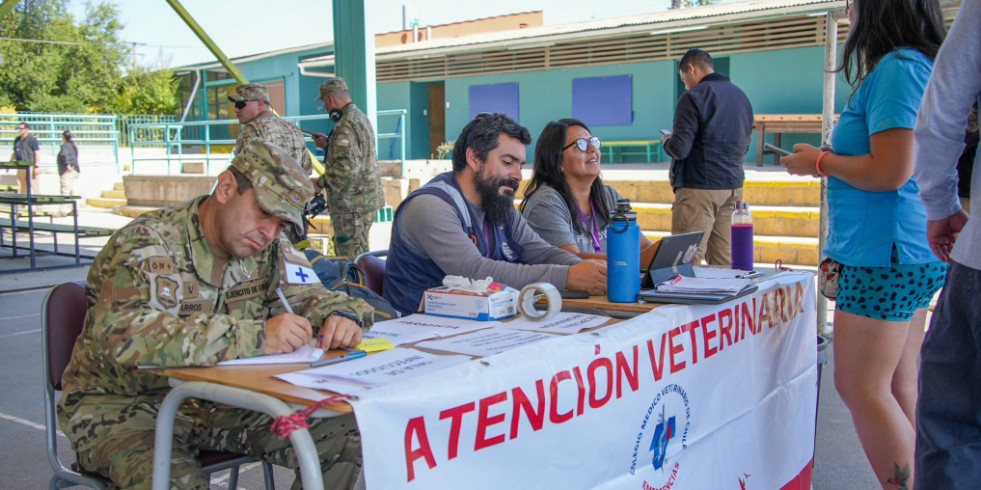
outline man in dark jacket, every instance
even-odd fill
[[[664,150],[672,159],[670,179],[675,195],[672,211],[672,234],[701,230],[705,232],[698,250],[698,261],[705,260],[712,265],[731,265],[731,216],[735,202],[742,199],[744,174],[741,162],[747,151],[753,126],[753,111],[747,96],[726,77],[715,72],[711,55],[700,49],[690,49],[680,60],[679,73],[687,91],[679,100],[674,117],[673,132],[664,138]]]

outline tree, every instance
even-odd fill
[[[127,59],[128,48],[118,37],[122,27],[117,7],[104,1],[86,4],[85,18],[76,22],[67,10],[68,0],[22,0],[12,12],[0,20],[0,106],[13,106],[19,111],[84,113],[105,112],[173,113],[176,108],[176,85],[171,71],[151,72],[135,66],[130,69],[131,77],[124,78],[123,69]]]

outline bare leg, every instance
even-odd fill
[[[834,344],[835,366],[835,385],[843,401],[850,409],[855,427],[867,457],[884,490],[907,490],[911,489],[913,456],[915,436],[914,425],[894,393],[894,382],[910,341],[910,323],[876,320],[837,310],[835,314],[835,340]],[[902,387],[899,391],[904,393],[912,389],[915,402],[915,375],[912,387]],[[922,338],[922,331],[915,336],[917,346]]]
[[[892,391],[911,424],[915,429],[915,410],[917,399],[918,360],[921,346],[923,341],[927,311],[925,308],[917,310],[910,322],[909,330],[906,343],[892,381]]]

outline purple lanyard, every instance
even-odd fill
[[[594,253],[600,254],[602,251],[600,239],[596,224],[592,217],[594,217],[596,212],[595,207],[591,201],[590,203],[591,213],[590,217],[585,216],[585,215],[576,203],[576,209],[580,219],[584,226],[592,225],[592,234]]]

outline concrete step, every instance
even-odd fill
[[[820,181],[746,181],[744,185],[744,200],[752,206],[811,206],[816,207],[820,205]],[[643,203],[672,203],[674,199],[673,191],[666,180],[651,180],[647,181],[639,180],[604,180],[604,183],[614,188],[632,202]]]
[[[102,198],[117,199],[126,199],[126,195],[124,190],[113,189],[113,190],[102,191],[101,196]]]
[[[809,237],[777,236],[768,236],[754,235],[754,262],[772,265],[779,259],[783,264],[792,265],[818,266],[818,239]],[[656,241],[671,233],[667,231],[649,231],[645,230],[644,234],[649,240]]]
[[[89,206],[103,208],[111,209],[120,206],[124,206],[128,203],[126,199],[109,198],[87,198],[86,202]]]
[[[125,191],[125,185],[123,181],[118,181],[120,182],[116,182],[112,185],[114,190]]]
[[[764,236],[773,235],[778,236],[782,235],[800,237],[817,237],[819,229],[819,207],[757,206],[751,206],[750,210],[753,215],[755,234]],[[638,223],[642,230],[660,230],[669,231],[671,227],[671,204],[651,204],[643,202],[632,203],[633,208],[638,214]]]

